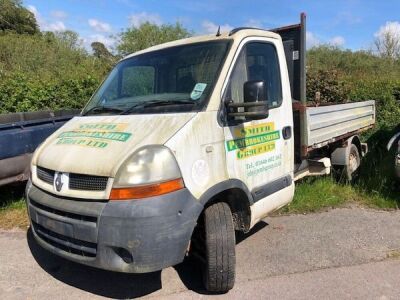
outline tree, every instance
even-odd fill
[[[120,40],[120,44],[116,48],[119,54],[124,55],[134,52],[159,44],[179,39],[186,38],[191,36],[191,32],[184,28],[180,23],[172,24],[158,25],[148,22],[142,24],[138,27],[131,27],[119,34]]]
[[[82,41],[79,36],[79,34],[75,32],[70,30],[65,30],[67,31],[60,31],[54,32],[54,35],[58,41],[69,48],[69,49],[74,50],[82,49]]]
[[[22,2],[19,0],[0,0],[0,32],[9,31],[15,32],[19,34],[35,34],[40,32],[36,19],[33,13],[28,10],[22,6]]]
[[[378,53],[381,57],[395,59],[400,58],[400,23],[396,22],[387,22],[386,25],[381,27],[379,31],[375,35],[375,39],[374,43]]]
[[[92,42],[91,45],[93,53],[94,56],[98,58],[103,59],[111,60],[113,57],[113,56],[108,50],[103,43],[99,42]]]

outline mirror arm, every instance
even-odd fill
[[[234,108],[243,107],[249,107],[264,106],[268,105],[268,102],[266,101],[259,101],[257,102],[248,102],[236,103],[230,102],[228,103],[228,107]]]
[[[259,112],[239,112],[235,113],[228,113],[228,116],[231,117],[257,117],[261,115],[263,115]]]

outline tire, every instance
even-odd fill
[[[349,155],[348,159],[348,163],[345,167],[344,169],[345,175],[347,180],[350,181],[355,178],[357,174],[356,172],[358,169],[361,163],[360,154],[356,145],[352,144],[350,147]]]
[[[235,233],[231,210],[226,203],[221,202],[209,206],[204,212],[204,241],[205,245],[203,269],[203,279],[204,285],[207,291],[212,292],[223,293],[228,291],[233,288],[235,280],[235,266],[236,262],[235,253]]]

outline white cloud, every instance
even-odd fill
[[[386,22],[386,24],[380,27],[378,31],[373,35],[378,38],[379,38],[384,36],[389,33],[391,37],[392,36],[399,41],[400,37],[400,23],[396,21],[394,22]]]
[[[36,7],[32,5],[28,5],[27,8],[30,12],[34,14],[34,15],[37,20],[41,18],[41,17]]]
[[[262,28],[263,26],[262,22],[259,20],[253,19],[249,19],[245,24],[246,28],[247,27]]]
[[[336,36],[334,37],[329,40],[329,44],[330,44],[334,46],[340,47],[344,45],[345,43],[345,39],[341,36]]]
[[[329,39],[323,38],[313,33],[314,32],[307,31],[306,34],[306,43],[307,49],[314,48],[312,47],[317,47],[324,44],[329,44],[334,46],[341,47],[345,44],[345,39],[341,36],[333,36],[335,37]]]
[[[47,23],[41,28],[45,31],[65,31],[66,29],[66,28],[65,24],[61,21],[57,21],[52,23]]]
[[[320,40],[314,33],[307,31],[306,34],[306,42],[307,48],[310,48],[318,46],[322,43],[321,42]]]
[[[210,21],[206,20],[202,22],[202,27],[204,32],[212,34],[216,34],[218,30],[218,29],[220,25],[220,31],[223,32],[229,31],[233,29],[233,27],[232,26],[228,24],[218,25]]]
[[[161,17],[157,14],[153,14],[145,12],[140,12],[142,13],[134,14],[129,16],[129,20],[130,24],[134,27],[140,27],[142,24],[147,22],[152,23],[157,25],[161,25],[163,23]]]
[[[39,26],[41,30],[46,31],[63,31],[67,30],[65,25],[62,21],[48,22],[48,21],[44,19],[35,6],[31,5],[28,5],[27,7],[29,11],[30,11],[34,14]]]
[[[65,19],[68,15],[67,13],[61,10],[54,10],[56,11],[51,11],[50,15],[54,18],[59,19]]]
[[[108,37],[102,34],[93,34],[83,39],[84,44],[87,49],[90,49],[91,47],[90,45],[94,42],[99,42],[104,44],[108,49],[112,48],[115,44],[116,40],[111,37]]]
[[[88,22],[89,26],[94,30],[97,32],[111,32],[112,30],[111,25],[107,23],[99,21],[100,20],[94,19],[89,19]]]

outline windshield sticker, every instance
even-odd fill
[[[126,129],[128,125],[127,123],[87,123],[85,124],[79,124],[77,128],[70,131],[62,132],[58,137],[57,145],[74,145],[98,148],[104,148],[108,146],[110,142],[125,142],[131,137],[131,133],[121,131]]]
[[[265,153],[275,150],[275,141],[280,139],[280,131],[275,129],[275,125],[273,122],[269,122],[252,126],[240,128],[235,129],[233,133],[233,139],[226,142],[226,147],[228,152],[236,150],[236,159],[243,159]]]
[[[192,92],[191,93],[190,97],[192,100],[196,100],[200,99],[201,96],[205,89],[207,85],[208,84],[202,83],[197,83],[194,88]]]

